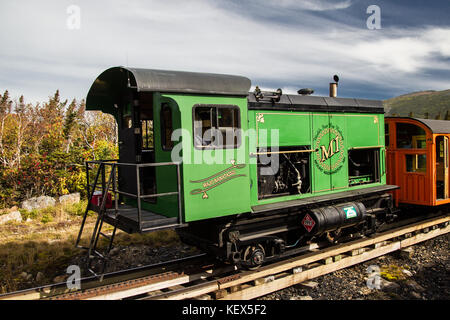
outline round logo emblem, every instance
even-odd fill
[[[331,174],[337,172],[343,165],[345,161],[344,152],[344,145],[343,136],[340,131],[337,127],[329,126],[331,127],[325,126],[317,132],[315,139],[315,163],[318,168],[323,172],[327,174]]]

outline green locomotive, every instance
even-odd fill
[[[163,228],[175,228],[183,240],[212,252],[222,259],[256,268],[269,258],[278,256],[306,241],[320,236],[334,242],[348,234],[374,232],[379,222],[394,217],[392,197],[389,191],[397,187],[386,185],[384,112],[381,101],[312,96],[305,89],[297,95],[283,94],[280,89],[275,92],[250,91],[250,79],[239,76],[115,67],[104,71],[94,82],[87,97],[86,110],[98,110],[113,115],[118,123],[119,159],[89,162],[86,167],[98,165],[97,175],[89,190],[90,200],[87,210],[96,210],[99,214],[89,250],[95,252],[103,221],[127,232],[148,232]],[[95,204],[94,191],[100,189],[102,195]],[[109,201],[108,194],[112,194],[113,201]]]

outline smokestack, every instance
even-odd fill
[[[330,97],[337,97],[337,83],[330,83],[329,90]]]
[[[337,97],[337,90],[339,79],[340,78],[336,75],[335,74],[333,78],[335,82],[329,84],[329,93],[330,97]]]

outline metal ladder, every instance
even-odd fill
[[[87,178],[88,203],[85,211],[80,229],[75,246],[84,249],[88,251],[87,260],[87,270],[102,281],[112,247],[117,228],[117,218],[113,226],[114,228],[112,234],[108,235],[102,232],[103,225],[106,214],[106,204],[108,192],[112,182],[115,184],[115,166],[113,163],[108,179],[107,183],[105,183],[105,163],[100,163],[91,192],[90,189],[89,178]],[[89,243],[89,247],[86,247],[79,245],[89,210],[92,210],[98,213],[97,219]],[[100,206],[93,205],[91,201],[98,184],[100,173],[102,173],[102,177],[101,181],[102,187],[102,198]],[[104,252],[100,252],[97,247],[100,236],[110,240]],[[93,264],[95,260],[101,260],[101,265],[100,272],[96,273],[94,270]],[[89,168],[87,164],[87,177],[89,176]]]

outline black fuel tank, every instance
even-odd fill
[[[341,204],[313,209],[304,215],[301,223],[310,235],[322,234],[326,232],[335,230],[341,228],[348,227],[362,223],[366,215],[366,209],[363,203],[359,202],[349,202]]]

